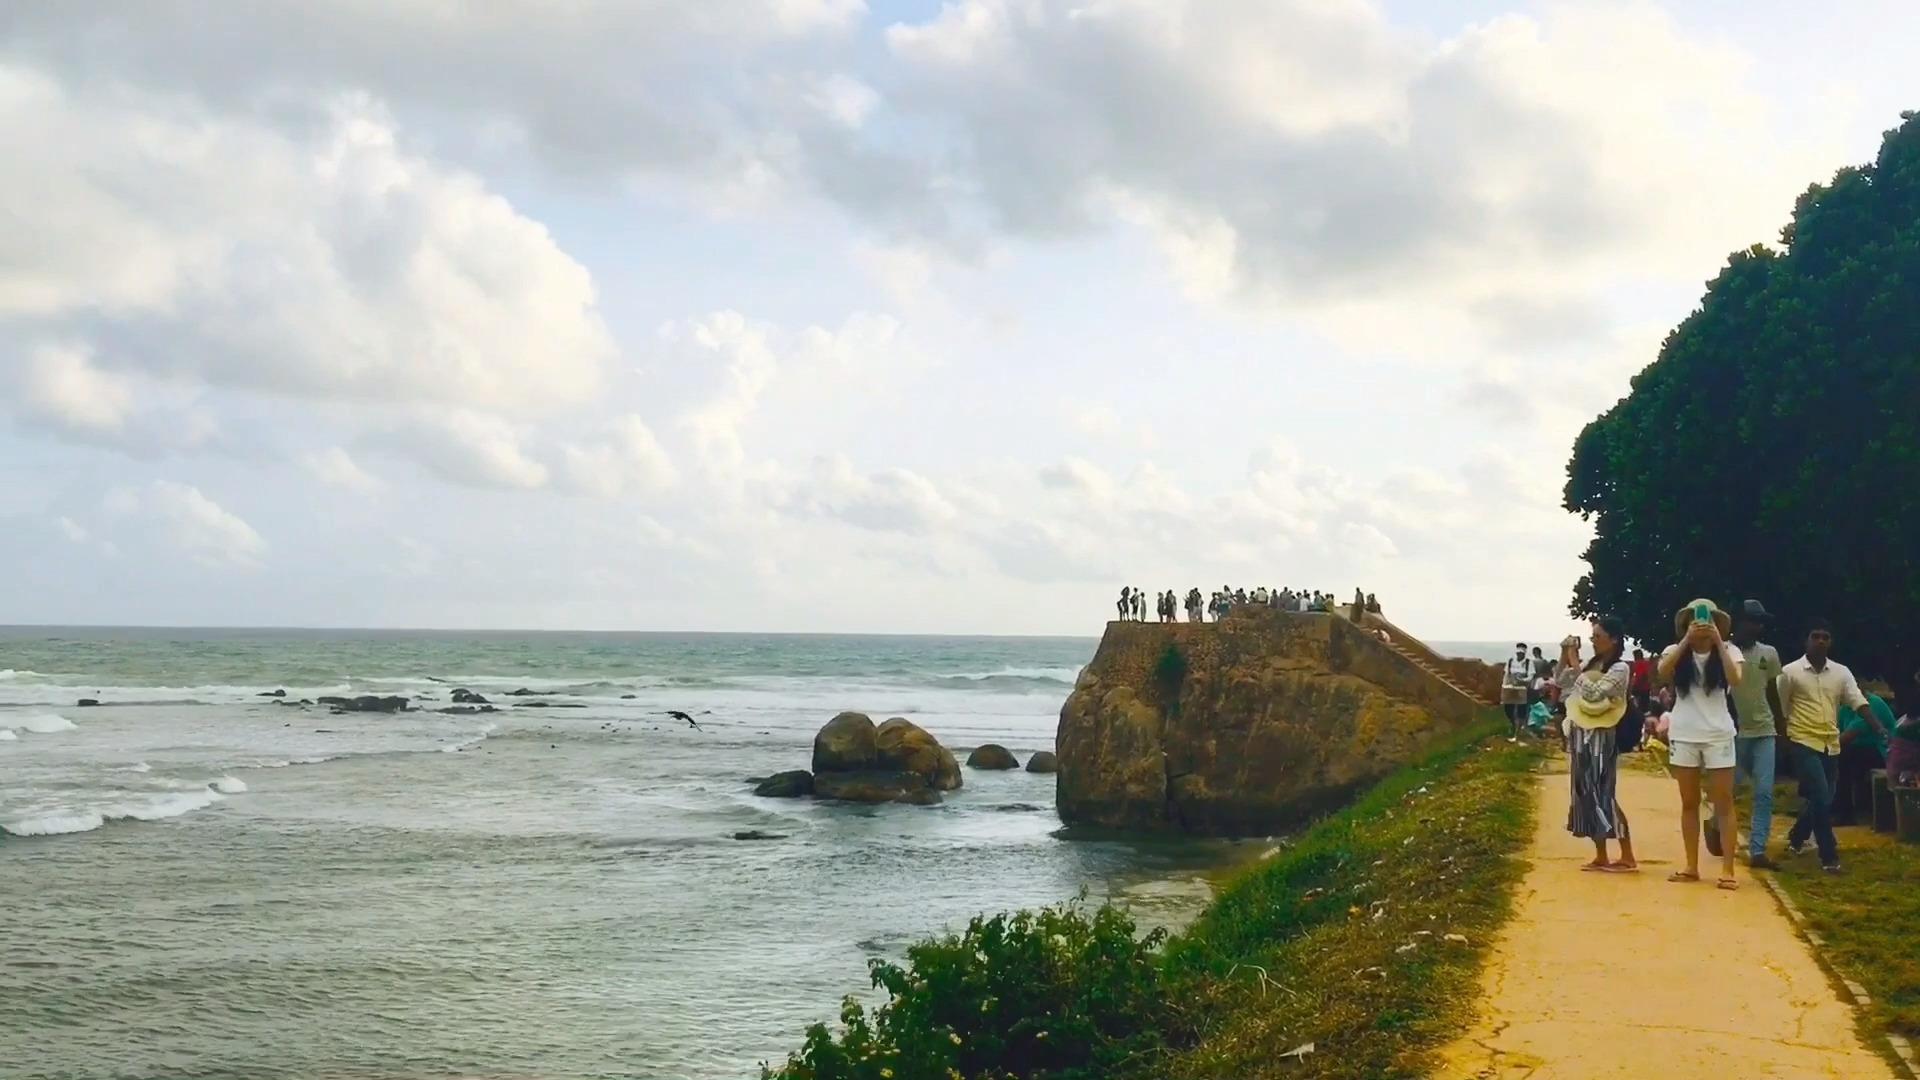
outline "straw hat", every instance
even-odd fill
[[[1731,630],[1731,617],[1708,598],[1696,598],[1677,611],[1675,617],[1676,636],[1684,639],[1694,619],[1694,609],[1701,605],[1707,606],[1715,623],[1723,637],[1729,635]]]

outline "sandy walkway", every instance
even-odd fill
[[[1880,1080],[1894,1075],[1883,1059],[1864,1048],[1853,1029],[1853,1017],[1769,893],[1741,867],[1742,888],[1733,894],[1713,888],[1717,866],[1702,865],[1705,883],[1669,884],[1664,877],[1683,862],[1674,785],[1664,777],[1622,772],[1619,795],[1634,829],[1641,873],[1617,876],[1577,871],[1592,854],[1591,845],[1566,833],[1567,780],[1564,774],[1541,777],[1539,819],[1515,916],[1503,933],[1483,980],[1482,1019],[1468,1036],[1446,1050],[1438,1078],[1694,1080],[1757,1077]]]

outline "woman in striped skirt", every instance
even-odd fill
[[[1567,705],[1571,775],[1571,803],[1567,828],[1574,835],[1592,840],[1597,855],[1581,869],[1602,872],[1630,872],[1638,868],[1632,849],[1628,819],[1617,801],[1618,751],[1615,738],[1617,726],[1626,713],[1631,671],[1623,658],[1624,626],[1618,618],[1607,615],[1592,622],[1594,657],[1582,668],[1574,683]],[[1607,840],[1618,840],[1621,857],[1609,861]]]

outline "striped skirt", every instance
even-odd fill
[[[1567,827],[1574,836],[1592,839],[1629,839],[1627,823],[1619,810],[1616,797],[1618,762],[1614,728],[1589,729],[1570,724],[1571,802]]]

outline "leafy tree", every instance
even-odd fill
[[[1908,111],[1870,165],[1846,168],[1799,198],[1778,250],[1759,245],[1733,255],[1697,308],[1665,340],[1656,361],[1632,380],[1630,394],[1586,427],[1575,442],[1565,492],[1565,508],[1593,521],[1597,532],[1570,607],[1576,616],[1617,613],[1636,637],[1656,644],[1671,641],[1673,612],[1694,596],[1710,596],[1729,609],[1744,597],[1759,597],[1780,617],[1774,640],[1793,649],[1808,617],[1827,616],[1835,622],[1836,654],[1866,672],[1902,681],[1920,665],[1920,115]]]

